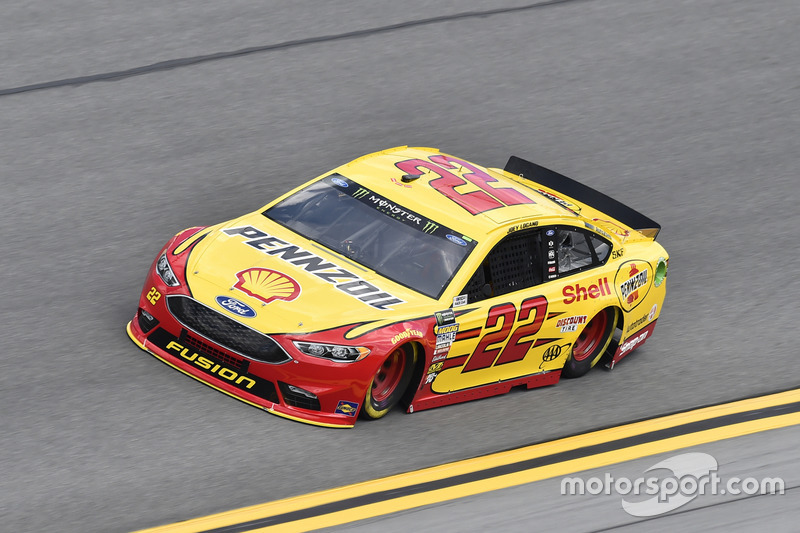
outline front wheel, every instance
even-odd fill
[[[599,360],[611,341],[617,322],[617,311],[613,308],[607,308],[598,313],[581,331],[572,348],[571,354],[562,370],[562,376],[568,378],[575,378],[580,377],[587,373]]]
[[[413,345],[405,345],[397,348],[388,355],[375,374],[367,390],[362,411],[363,418],[376,419],[384,416],[397,404],[411,380],[417,356],[417,351]]]

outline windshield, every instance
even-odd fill
[[[305,237],[340,253],[385,277],[431,297],[437,299],[477,243],[472,239],[418,214],[338,174],[334,174],[312,184],[265,211],[263,215]]]

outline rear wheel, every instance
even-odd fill
[[[608,308],[603,310],[590,320],[580,333],[574,344],[570,355],[562,371],[562,376],[568,378],[577,378],[587,373],[599,360],[611,341],[617,321],[617,311],[613,308]]]
[[[375,374],[367,390],[362,411],[364,417],[370,419],[377,419],[386,415],[398,402],[403,395],[411,379],[416,361],[417,352],[414,346],[408,344],[397,348],[388,355]]]

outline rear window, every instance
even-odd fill
[[[477,243],[471,238],[423,216],[380,195],[341,175],[335,174],[315,182],[263,212],[264,216],[333,251],[337,252],[385,277],[437,300]]]

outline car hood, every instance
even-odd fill
[[[441,306],[438,302],[383,277],[273,222],[257,212],[209,229],[207,234],[192,247],[186,266],[185,275],[192,297],[207,306],[265,333],[295,333],[321,330],[358,322],[387,321],[392,322],[403,316],[430,314]]]

